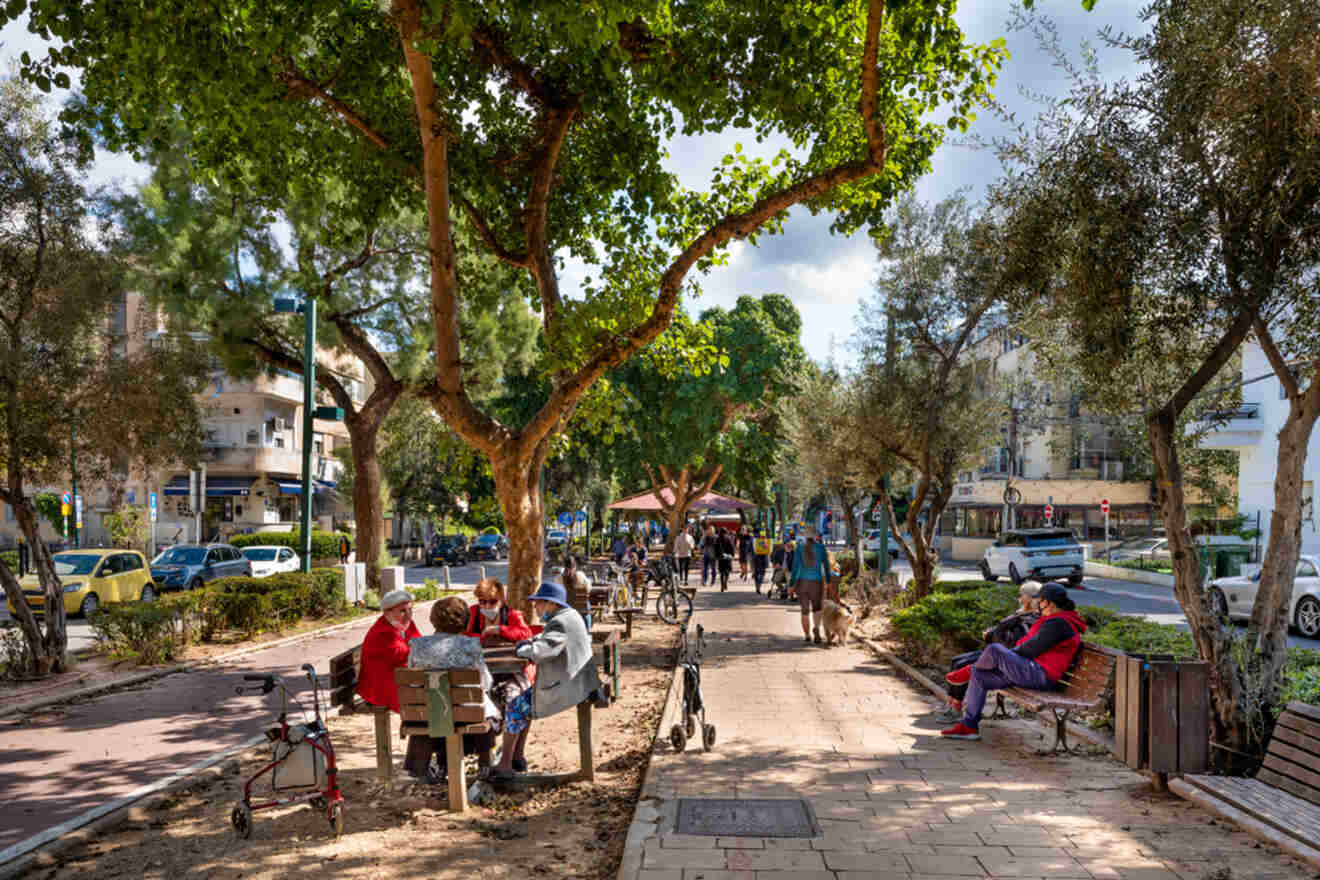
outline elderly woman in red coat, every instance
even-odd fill
[[[409,651],[408,640],[422,636],[412,619],[413,598],[406,590],[399,589],[388,592],[381,600],[382,614],[369,630],[363,640],[360,672],[357,691],[364,701],[374,706],[388,707],[395,712],[399,712],[399,701],[394,676],[395,669],[407,666]]]

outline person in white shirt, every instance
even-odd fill
[[[685,528],[679,531],[674,543],[674,554],[678,568],[678,572],[684,586],[688,585],[688,581],[692,555],[694,547],[694,541]]]

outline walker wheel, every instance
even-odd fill
[[[684,752],[686,744],[686,738],[684,730],[682,726],[676,724],[671,728],[670,737],[670,742],[676,752]]]
[[[251,810],[245,803],[241,803],[235,807],[231,813],[231,822],[238,837],[244,839],[250,838],[252,830],[252,817]]]
[[[714,749],[716,741],[716,730],[715,725],[708,723],[703,726],[702,739],[703,749],[708,752]]]
[[[328,818],[331,830],[336,838],[342,837],[344,822],[344,806],[342,802],[337,802],[330,806]]]
[[[688,738],[694,737],[697,733],[697,721],[695,713],[690,713],[686,715],[685,728],[685,733]]]
[[[324,796],[316,796],[309,803],[312,808],[317,811],[328,810],[328,802]]]

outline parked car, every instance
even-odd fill
[[[437,536],[433,541],[428,551],[427,564],[432,566],[445,565],[455,566],[467,564],[470,558],[467,536],[459,534]]]
[[[483,534],[476,537],[468,547],[472,559],[487,559],[494,560],[507,559],[509,552],[509,546],[506,536],[498,534]]]
[[[1320,637],[1320,556],[1300,556],[1297,565],[1289,613],[1289,621],[1301,635],[1310,638]],[[1235,620],[1249,620],[1260,581],[1260,572],[1249,575],[1218,578],[1210,581],[1208,585],[1212,609],[1220,616]]]
[[[566,531],[562,529],[551,529],[547,531],[545,545],[548,548],[556,548],[561,547],[566,544],[568,540],[568,536]]]
[[[252,563],[231,545],[219,543],[204,544],[178,544],[164,550],[151,562],[151,576],[161,590],[180,589],[194,590],[203,587],[207,582],[224,577],[239,576],[250,576],[252,572]]]
[[[879,552],[883,530],[877,529],[870,529],[863,542],[863,552]],[[900,544],[892,532],[888,536],[888,553],[892,560],[897,561],[901,554]]]
[[[983,577],[990,582],[1005,575],[1016,585],[1029,578],[1041,580],[1066,580],[1070,586],[1079,586],[1083,581],[1084,552],[1071,530],[1064,528],[1012,529],[1003,533],[999,539],[986,549],[980,567]]]
[[[297,572],[300,568],[300,556],[289,547],[274,545],[254,545],[242,548],[241,553],[251,564],[252,576],[259,578],[282,572]]]
[[[1171,562],[1171,556],[1168,546],[1167,538],[1155,536],[1130,539],[1114,546],[1106,553],[1106,558],[1111,561],[1122,561],[1136,559],[1142,559],[1160,562]]]
[[[154,601],[156,589],[143,554],[137,551],[110,549],[83,549],[56,553],[52,557],[56,574],[61,581],[66,614],[85,616],[104,604],[128,601]],[[37,576],[31,573],[20,580],[24,596],[34,616],[44,616],[44,596]],[[11,601],[8,605],[11,617],[15,610]]]

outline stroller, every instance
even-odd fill
[[[274,674],[244,675],[244,680],[261,683],[253,686],[239,686],[234,689],[240,695],[257,692],[267,695],[277,687],[281,690],[281,709],[277,725],[267,729],[264,734],[273,745],[272,760],[244,783],[242,800],[232,809],[231,822],[238,836],[245,839],[252,834],[252,812],[307,801],[315,810],[324,811],[332,832],[338,837],[343,831],[344,798],[337,785],[337,765],[333,746],[320,712],[318,681],[312,664],[303,664],[301,668],[313,686],[313,719],[307,722],[305,709],[296,697],[291,696],[283,681]],[[273,798],[253,803],[252,785],[268,772],[271,777]],[[288,704],[291,699],[303,713],[304,723],[290,726],[287,719]]]
[[[688,642],[686,625],[681,631],[679,653],[679,660],[683,677],[681,712],[682,723],[673,725],[670,732],[670,741],[676,752],[684,752],[688,738],[696,736],[698,715],[700,716],[703,750],[712,751],[716,741],[716,729],[714,724],[706,722],[706,711],[701,689],[701,671],[700,667],[701,653],[704,646],[704,628],[698,623],[695,648]]]

